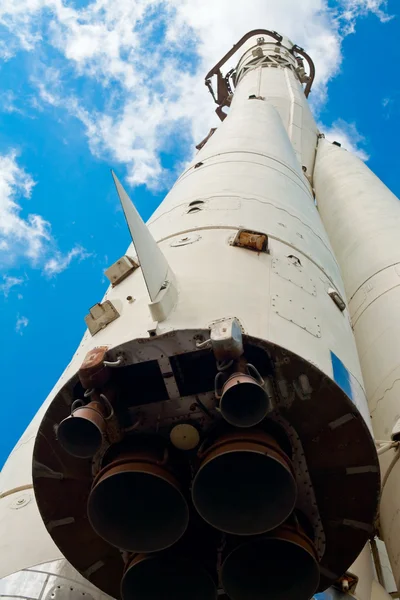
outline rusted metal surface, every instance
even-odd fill
[[[103,442],[103,439],[106,434],[106,429],[107,425],[103,406],[101,402],[91,401],[86,405],[82,405],[75,408],[69,417],[63,420],[58,427],[57,432],[58,441],[67,452],[73,456],[81,458],[85,458],[92,457],[100,448]]]
[[[91,527],[86,514],[86,504],[90,491],[92,479],[91,468],[92,458],[82,459],[71,456],[62,447],[56,438],[56,425],[67,416],[70,411],[63,397],[58,395],[43,419],[41,431],[36,440],[34,453],[33,474],[35,493],[39,510],[50,535],[69,561],[92,583],[114,598],[118,599],[123,567],[123,563],[119,550],[111,546],[100,538]],[[77,375],[68,383],[73,390],[79,381]],[[92,570],[94,565],[98,565],[98,569]]]
[[[214,100],[218,106],[216,112],[222,122],[226,118],[226,114],[222,110],[223,107],[229,107],[231,102],[232,92],[229,82],[229,76],[233,73],[231,72],[225,77],[222,75],[221,68],[239,49],[247,40],[256,35],[261,34],[267,35],[275,39],[278,43],[282,40],[282,36],[275,32],[261,29],[257,29],[250,32],[243,36],[233,47],[209,72],[206,76],[205,83],[213,97]],[[215,75],[217,76],[217,96],[215,96],[210,79]]]
[[[138,450],[119,456],[102,469],[94,480],[88,502],[88,516],[92,526],[97,533],[112,545],[132,552],[151,552],[163,550],[176,542],[184,533],[187,527],[189,518],[187,504],[182,492],[180,482],[172,471],[167,456],[163,457],[154,449],[150,448],[145,450]]]
[[[247,430],[243,433],[236,431],[220,436],[202,455],[201,462],[192,486],[192,498],[196,509],[206,522],[224,532],[241,535],[259,534],[270,530],[284,521],[293,510],[296,499],[296,485],[291,461],[274,438],[262,431]],[[271,485],[273,481],[274,493],[271,495]]]
[[[216,128],[211,128],[209,132],[205,138],[198,144],[196,145],[196,149],[199,150],[205,145],[215,132],[218,129]]]
[[[273,38],[278,42],[282,41],[282,36],[276,32],[264,29],[256,29],[251,31],[246,34],[233,46],[231,50],[226,53],[223,57],[207,74],[205,79],[208,80],[214,75],[218,74],[220,69],[238,50],[248,39],[257,35],[266,35]]]
[[[245,248],[259,252],[267,252],[268,248],[268,235],[259,232],[244,230],[240,230],[234,239],[231,245]]]
[[[310,93],[315,77],[315,66],[311,58],[303,49],[296,45],[291,49],[292,53],[298,54],[306,60],[308,64],[309,68],[309,72],[308,81],[305,88],[304,93],[307,99]]]
[[[110,377],[110,370],[104,366],[104,360],[106,360],[108,348],[107,346],[99,346],[88,352],[79,370],[79,379],[84,389],[89,389],[103,386],[107,383]]]
[[[333,586],[340,592],[347,592],[350,594],[355,594],[359,578],[348,571],[343,575],[335,582]],[[383,579],[381,585],[384,586]]]
[[[319,569],[316,552],[313,543],[298,523],[291,524],[285,523],[270,533],[247,540],[243,544],[243,538],[233,538],[227,541],[221,572],[221,579],[225,590],[231,600],[246,600],[250,598],[274,598],[274,600],[308,600],[316,590],[319,582]],[[242,577],[245,572],[246,578]],[[296,520],[291,518],[292,522]]]

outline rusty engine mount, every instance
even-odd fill
[[[132,364],[132,346],[109,351],[105,346],[93,349],[84,360],[78,374],[58,394],[45,415],[36,441],[33,473],[36,496],[44,522],[66,558],[103,591],[122,600],[215,600],[222,588],[231,600],[263,599],[286,600],[307,600],[331,583],[330,568],[347,569],[348,558],[336,555],[341,543],[348,551],[348,538],[330,540],[331,506],[315,497],[312,481],[324,492],[320,479],[321,453],[312,455],[307,435],[301,436],[302,405],[293,398],[291,404],[276,392],[276,381],[305,373],[302,359],[292,356],[286,361],[279,360],[279,349],[262,347],[257,340],[243,340],[234,319],[222,329],[214,328],[211,338],[193,331],[183,344],[171,335],[157,338],[157,352],[166,352],[174,338],[182,353],[168,356],[174,373],[192,373],[180,381],[181,397],[175,401],[157,396],[156,382],[149,373],[151,360]],[[313,365],[307,365],[310,387],[321,389],[321,375]],[[330,380],[331,391],[345,403],[345,396]],[[358,537],[349,551],[357,554],[362,538]],[[331,446],[342,437],[334,430]],[[332,466],[332,452],[322,458]],[[207,379],[202,390],[198,372]],[[344,411],[341,405],[328,418]],[[141,387],[139,369],[145,369]],[[69,401],[69,414],[65,414],[67,397]],[[369,453],[367,441],[363,453]],[[356,427],[363,430],[359,419]]]

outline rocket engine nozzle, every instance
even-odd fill
[[[87,506],[88,516],[94,530],[105,540],[116,547],[133,552],[140,553],[160,551],[173,545],[183,534],[187,528],[189,517],[188,507],[179,482],[167,460],[163,459],[156,450],[150,449],[121,454],[100,471],[93,483]]]
[[[168,553],[161,553],[156,555],[136,555],[128,564],[121,583],[121,595],[124,600],[148,600],[152,599],[163,600],[188,600],[217,600],[217,590],[215,582],[210,574],[201,563],[178,555],[168,555]]]
[[[221,579],[223,587],[231,600],[262,600],[266,598],[276,600],[309,600],[315,592],[319,583],[319,567],[316,553],[313,543],[299,526],[294,527],[286,523],[269,534],[252,539],[243,543],[241,539],[231,540],[230,546],[221,569]]]
[[[267,414],[270,408],[270,402],[267,394],[262,386],[264,382],[252,365],[246,365],[248,371],[252,366],[257,376],[257,380],[250,374],[239,372],[233,374],[228,378],[223,387],[220,402],[220,410],[222,415],[227,422],[233,426],[243,428],[255,426],[263,420]]]
[[[93,401],[85,405],[81,405],[74,409],[70,415],[59,424],[57,431],[58,440],[61,446],[71,455],[80,458],[91,458],[98,451],[103,441],[107,426],[103,405],[97,401]]]
[[[251,535],[264,533],[273,529],[286,520],[293,510],[296,501],[297,491],[293,468],[290,459],[272,436],[262,431],[238,431],[220,436],[203,454],[201,463],[193,482],[192,495],[194,506],[206,522],[224,532],[239,535]]]

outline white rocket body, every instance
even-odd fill
[[[320,140],[314,177],[319,210],[343,274],[352,322],[363,374],[375,438],[384,441],[398,438],[400,411],[398,396],[398,386],[400,369],[400,325],[399,321],[400,295],[400,247],[399,238],[400,216],[400,203],[390,190],[354,155],[324,140]],[[386,544],[397,586],[400,586],[400,562],[399,475],[400,463],[395,463],[387,478],[385,473],[396,454],[394,449],[382,455],[381,461],[382,475],[384,484],[380,506],[380,521],[381,533]]]
[[[118,425],[126,437],[152,433],[169,439],[176,424],[192,424],[206,441],[210,424],[221,419],[212,382],[217,345],[208,342],[219,323],[240,323],[246,360],[257,362],[271,402],[268,416],[283,428],[293,447],[293,471],[298,491],[296,504],[310,524],[322,581],[317,599],[342,597],[334,588],[323,591],[343,575],[373,532],[373,519],[379,488],[379,471],[362,374],[362,369],[377,438],[386,440],[399,416],[394,402],[399,356],[394,333],[398,244],[388,242],[388,228],[395,231],[391,210],[397,215],[394,201],[387,199],[386,221],[380,229],[375,213],[368,219],[367,204],[356,206],[344,181],[354,176],[350,156],[319,138],[300,80],[301,74],[289,40],[273,41],[266,37],[244,53],[236,70],[236,88],[227,118],[204,145],[145,226],[117,179],[117,188],[134,243],[111,273],[114,283],[86,318],[89,328],[65,372],[11,454],[0,477],[0,596],[35,599],[91,597],[96,600],[117,596],[127,548],[107,544],[90,528],[82,498],[86,498],[113,442],[92,459],[70,458],[57,443],[57,428],[85,387],[80,385],[78,377],[84,358],[98,347],[106,348],[116,387],[121,388],[125,422]],[[399,493],[395,466],[384,491],[381,524],[391,560],[399,551],[395,500]],[[360,578],[354,597],[363,600],[389,597],[374,579],[370,554],[366,550],[351,570]],[[367,190],[359,203],[373,197],[367,168],[357,162],[358,176]],[[351,263],[347,249],[350,238],[360,253]],[[371,233],[383,231],[384,242],[371,246]],[[312,184],[326,229],[315,205]],[[32,456],[34,487],[40,515],[32,487]],[[379,196],[390,194],[376,178],[383,191]],[[378,197],[375,207],[380,206],[386,198]],[[358,227],[347,232],[346,222]],[[203,384],[203,373],[212,385]],[[375,286],[364,288],[372,280]]]

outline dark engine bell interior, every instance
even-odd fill
[[[320,410],[318,397],[295,403],[289,416],[276,405],[277,364],[288,364],[286,352],[272,362],[270,353],[252,341],[243,345],[243,354],[229,361],[216,360],[211,348],[168,356],[171,371],[163,372],[159,361],[154,359],[109,369],[103,347],[92,352],[90,365],[83,364],[69,391],[72,397],[69,411],[63,396],[52,404],[43,425],[48,431],[37,438],[37,461],[56,471],[62,463],[68,476],[63,480],[38,477],[35,486],[39,505],[50,523],[61,519],[73,509],[79,517],[74,525],[54,530],[55,541],[73,564],[78,539],[81,570],[103,561],[108,567],[94,573],[91,581],[109,595],[120,600],[308,600],[327,584],[319,570],[324,551],[324,534],[331,522],[315,516],[307,505],[320,512],[326,493],[312,498],[313,477],[325,477],[319,453],[309,453],[318,437],[308,436],[309,418]],[[349,410],[337,401],[324,404],[333,410],[325,418],[334,421]],[[342,443],[342,430],[333,429],[323,439],[332,439],[332,448]],[[298,376],[303,373],[303,363],[296,357],[290,367]],[[168,378],[174,378],[177,399],[169,398]],[[336,465],[337,456],[324,450],[323,461]],[[315,369],[314,389],[324,388]],[[361,437],[356,431],[345,434],[355,441]],[[312,461],[316,464],[314,475],[306,469]],[[305,435],[298,433],[297,424],[305,424]],[[360,465],[370,459],[359,453]],[[329,485],[334,481],[327,470],[326,480]],[[347,427],[360,427],[354,418]],[[303,447],[304,440],[309,441],[308,455]],[[58,431],[54,446],[47,446]],[[313,401],[313,413],[305,412]],[[329,517],[331,507],[324,507]]]

